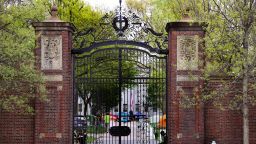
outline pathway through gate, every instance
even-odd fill
[[[123,125],[129,126],[131,129],[131,136],[124,136],[121,141],[122,144],[128,144],[145,143],[149,143],[153,144],[155,143],[159,143],[154,137],[153,133],[149,131],[148,132],[149,138],[147,139],[142,138],[145,137],[146,137],[147,131],[143,130],[143,129],[138,127],[139,124],[140,126],[140,122],[133,122],[131,123],[124,123]],[[105,133],[105,134],[100,135],[96,143],[109,144],[113,144],[111,143],[118,144],[119,142],[119,138],[117,137],[112,137],[109,133]],[[112,126],[118,125],[119,124],[114,122]],[[149,130],[151,129],[149,128],[148,128]]]

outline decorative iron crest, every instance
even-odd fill
[[[153,30],[153,29],[149,23],[144,21],[138,16],[130,10],[126,11],[126,10],[117,9],[115,12],[107,13],[102,17],[100,22],[98,26],[80,31],[74,34],[75,48],[85,48],[95,43],[107,41],[119,40],[123,40],[141,42],[146,44],[152,47],[152,48],[167,49],[167,35],[162,34],[164,33],[159,33]]]

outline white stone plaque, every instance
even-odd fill
[[[42,35],[41,38],[41,69],[44,70],[62,70],[62,36],[60,35],[54,36],[50,36]]]
[[[177,36],[177,70],[198,70],[198,36],[194,36],[180,35],[182,36]]]
[[[63,76],[61,75],[45,75],[44,77],[45,81],[63,81]]]
[[[193,75],[177,75],[177,81],[199,81],[199,76]]]

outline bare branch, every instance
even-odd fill
[[[227,16],[222,10],[220,6],[221,5],[217,5],[219,4],[214,0],[213,1],[218,8],[220,14],[230,23],[235,26],[236,24],[231,20],[227,17]]]

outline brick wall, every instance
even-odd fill
[[[209,104],[205,107],[205,144],[209,144],[212,140],[214,140],[218,143],[223,144],[242,144],[243,142],[243,129],[242,112],[238,110],[225,110],[225,111],[218,109]],[[249,132],[250,142],[251,144],[255,144],[256,142],[256,117],[255,119],[256,113],[256,108],[252,106],[249,110],[249,126],[250,130]]]
[[[242,144],[242,117],[241,112],[228,110],[224,111],[216,108],[209,104],[205,107],[205,143],[209,143],[214,140],[218,143],[223,144]]]
[[[241,110],[231,110],[229,109],[221,110],[218,108],[214,107],[212,103],[208,102],[205,106],[204,112],[205,114],[205,143],[208,144],[212,141],[214,140],[218,143],[223,144],[242,144],[243,142],[243,121],[242,117],[243,115]],[[249,134],[250,142],[251,144],[255,144],[256,142],[256,107],[251,106],[249,110]],[[213,89],[214,88],[221,83],[218,79],[217,76],[210,81],[210,85]],[[227,96],[222,101],[224,102],[224,106],[232,99],[233,95],[234,94],[231,94]],[[242,88],[240,84],[238,84],[233,86],[237,89]]]
[[[1,111],[0,114],[0,144],[33,144],[34,142],[34,116],[30,115],[21,115],[17,113],[9,113]]]

